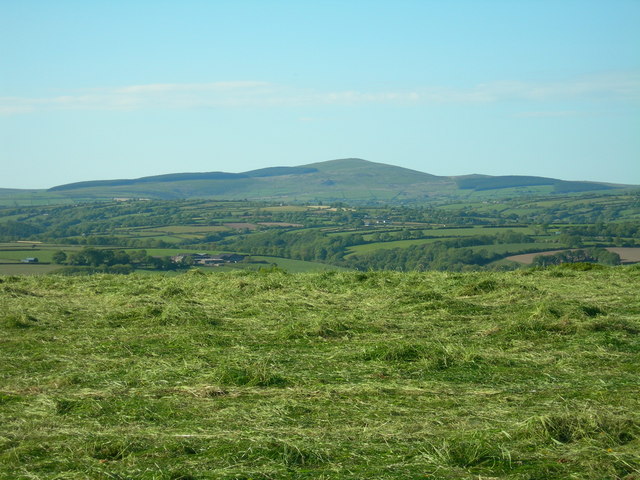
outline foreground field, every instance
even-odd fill
[[[579,271],[569,268],[503,273],[368,273],[334,272],[299,274],[238,272],[210,275],[196,271],[176,276],[0,277],[0,479],[157,479],[394,478],[469,479],[640,479],[640,268],[624,267]]]

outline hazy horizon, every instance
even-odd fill
[[[640,30],[640,2],[631,0],[550,2],[544,1],[500,2],[365,1],[312,3],[240,1],[130,2],[24,1],[0,3],[0,188],[44,188],[81,181],[140,177],[183,172],[239,172],[274,166],[295,166],[342,158],[359,158],[443,176],[474,174],[523,175],[640,185]]]

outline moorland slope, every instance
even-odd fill
[[[477,193],[483,196],[502,196],[600,191],[626,187],[607,183],[565,181],[546,177],[469,175],[463,176],[437,176],[415,170],[353,158],[315,163],[293,167],[271,167],[240,173],[214,172],[169,174],[130,179],[86,181],[56,186],[42,191],[13,191],[0,192],[0,197],[11,196],[17,202],[26,198],[33,202],[52,202],[122,198],[176,199],[211,198],[233,200],[241,199],[275,201],[345,202],[362,204],[391,203],[426,203],[439,198],[469,197]]]

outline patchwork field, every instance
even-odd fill
[[[13,479],[452,479],[636,479],[640,477],[640,269],[636,267],[566,267],[498,273],[453,273],[331,272],[295,275],[278,272],[235,272],[216,275],[193,271],[181,275],[61,277],[0,277],[0,478]]]

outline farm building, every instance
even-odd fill
[[[242,255],[229,253],[214,255],[203,253],[185,253],[174,256],[170,259],[175,263],[181,263],[188,262],[197,265],[218,266],[227,263],[236,263],[246,258]]]
[[[39,262],[38,258],[34,257],[29,257],[22,260],[22,263],[37,263]]]

